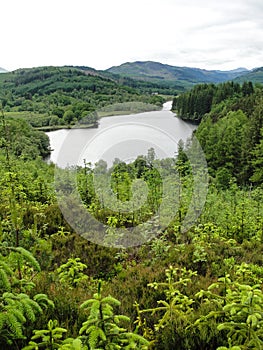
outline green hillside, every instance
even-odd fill
[[[254,85],[250,82],[245,82],[242,84],[231,82],[227,82],[218,85],[210,84],[197,85],[190,91],[181,95],[173,100],[173,109],[177,111],[178,116],[186,120],[200,122],[200,124],[195,134],[197,137],[205,153],[212,177],[217,177],[217,181],[226,186],[231,179],[240,184],[258,183],[262,183],[263,179],[262,165],[263,107],[262,101],[263,97],[263,86],[258,84]]]
[[[194,85],[198,83],[218,83],[236,78],[245,80],[249,79],[255,82],[262,82],[262,68],[247,73],[245,69],[241,68],[229,72],[217,71],[211,71],[194,68],[170,66],[156,62],[147,61],[141,62],[125,63],[118,67],[113,67],[104,71],[99,71],[87,66],[42,67],[27,69],[21,69],[11,72],[1,72],[0,77],[0,96],[6,115],[24,119],[29,122],[32,126],[46,130],[82,124],[86,126],[95,126],[99,117],[107,114],[114,114],[115,110],[119,113],[134,113],[160,107],[164,101],[164,96],[175,96],[190,89]],[[130,102],[125,106],[121,110],[120,105],[125,102]],[[113,105],[110,109],[105,107]]]
[[[258,68],[254,69],[251,71],[246,73],[240,77],[236,78],[235,81],[242,82],[246,81],[250,81],[254,83],[259,83],[263,84],[263,67]]]
[[[137,85],[136,82],[129,81],[131,84],[125,84],[112,76],[104,76],[103,72],[98,72],[92,68],[74,67],[40,67],[29,69],[20,69],[16,71],[8,73],[4,73],[0,75],[0,97],[6,113],[11,116],[25,118],[28,122],[35,127],[56,127],[72,125],[78,122],[88,125],[92,125],[96,124],[98,117],[97,112],[104,107],[109,105],[132,101],[141,103],[152,104],[160,107],[165,100],[161,97],[152,94],[152,90],[146,86]]]

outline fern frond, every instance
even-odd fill
[[[49,307],[54,308],[55,306],[54,307],[54,302],[48,298],[46,294],[36,294],[33,298],[34,301],[38,303],[39,306],[43,309],[47,309]]]
[[[3,300],[5,304],[14,305],[16,301],[17,300],[18,300],[17,296],[14,294],[10,292],[6,292],[2,294],[2,300]]]
[[[7,262],[5,261],[3,256],[0,253],[0,269],[1,269],[5,270],[7,274],[12,275],[12,270],[9,266]]]
[[[114,320],[118,325],[121,321],[126,322],[130,322],[130,318],[128,316],[122,315],[116,315],[114,316]]]
[[[108,304],[115,306],[120,306],[121,304],[121,302],[114,298],[110,296],[106,296],[108,297],[104,297],[101,301],[101,303]]]
[[[99,301],[96,299],[89,299],[85,301],[80,305],[81,310],[82,309],[88,308],[92,307],[90,305],[94,304],[99,305]]]
[[[92,332],[93,328],[96,328],[96,325],[90,325],[89,326],[88,321],[87,321],[83,323],[81,329],[80,327],[79,333],[80,335],[84,333],[85,332],[86,334],[90,334],[88,333]],[[94,323],[93,321],[92,323]]]
[[[91,348],[92,349],[96,349],[100,342],[99,339],[103,340],[101,341],[106,341],[106,336],[102,329],[96,326],[91,326],[86,332],[88,335],[89,333],[88,339],[88,343]]]
[[[5,323],[8,328],[9,328],[12,333],[12,334],[14,337],[19,339],[24,338],[23,335],[22,325],[17,319],[15,315],[11,313],[7,313],[6,316]]]
[[[6,270],[2,269],[2,266],[0,266],[0,290],[3,289],[1,290],[11,291],[11,284],[9,280],[8,276],[6,272]]]
[[[0,331],[3,329],[5,321],[5,317],[6,317],[4,313],[1,312],[0,315]]]
[[[13,309],[10,308],[9,312],[11,312],[21,324],[25,323],[26,322],[26,318],[25,317],[21,311],[22,310],[15,309],[17,308],[11,308]]]
[[[9,292],[2,293],[2,304],[0,310],[0,328],[0,334],[1,336],[4,329],[8,329],[10,334],[12,338],[17,339],[23,338],[23,326],[27,320],[33,322],[36,318],[37,315],[43,313],[41,306],[35,300],[31,299],[28,295],[23,293],[17,294]]]
[[[150,342],[143,337],[137,334],[129,332],[130,333],[125,333],[125,337],[126,337],[130,340],[134,341],[137,345],[148,345],[149,343]]]
[[[89,346],[93,349],[97,347],[98,340],[99,336],[99,328],[95,326],[91,326],[93,327],[90,327],[89,332],[90,330],[89,334],[88,341]]]
[[[35,311],[34,309],[37,307],[38,311],[39,314],[40,312],[41,314],[42,310],[36,302],[33,306],[26,298],[21,300],[21,307],[22,305],[24,315],[32,322],[34,322],[36,318]]]
[[[37,271],[41,271],[41,270],[40,266],[38,262],[31,252],[30,252],[22,247],[15,247],[14,250],[15,251],[21,254],[21,257],[26,261]]]

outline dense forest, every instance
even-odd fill
[[[249,185],[262,184],[263,179],[262,166],[262,154],[263,100],[263,91],[262,86],[255,86],[250,82],[245,82],[241,84],[230,82],[217,85],[198,85],[192,90],[174,99],[173,108],[178,111],[178,115],[187,120],[196,121],[201,122],[196,132],[196,135],[206,155],[211,174],[223,186],[227,187],[233,177],[239,185]]]
[[[129,102],[135,103],[130,112],[147,109],[160,108],[165,100],[160,94],[174,93],[174,91],[165,87],[163,89],[155,84],[143,82],[137,82],[128,78],[124,79],[109,73],[102,74],[94,70],[88,69],[84,67],[41,67],[29,69],[21,69],[8,73],[0,73],[0,95],[4,111],[7,115],[26,120],[34,127],[45,129],[52,129],[71,126],[77,123],[84,124],[87,126],[95,126],[98,120],[99,116],[98,112],[106,106]],[[155,95],[158,90],[160,95]]]
[[[9,118],[9,111],[30,112],[30,107],[23,105],[29,103],[33,109],[49,105],[51,111],[57,103],[50,102],[56,97],[57,101],[69,98],[68,104],[60,105],[62,119],[68,108],[73,109],[83,91],[79,88],[67,93],[67,84],[53,87],[48,77],[44,77],[41,92],[48,88],[50,93],[41,95],[38,89],[34,90],[32,77],[30,92],[28,83],[16,82],[22,94],[11,94],[15,80],[5,81],[9,86],[2,107],[0,134],[1,181],[0,202],[0,348],[5,350],[68,349],[90,349],[224,350],[263,349],[263,343],[263,193],[262,189],[263,121],[262,87],[247,82],[240,85],[236,83],[210,84],[199,85],[175,98],[173,106],[183,118],[194,119],[200,123],[195,133],[204,151],[208,165],[208,175],[195,170],[198,166],[189,155],[195,151],[191,140],[184,145],[180,141],[177,158],[157,160],[153,148],[130,164],[116,160],[110,168],[101,160],[94,169],[87,161],[84,166],[58,170],[54,164],[48,164],[42,160],[49,151],[48,140],[44,133],[35,130],[22,118]],[[71,204],[70,216],[78,217],[77,194],[84,210],[106,228],[98,238],[100,245],[94,237],[98,232],[91,222],[85,232],[81,231],[83,223],[79,219],[77,230],[71,227],[62,214],[64,204]],[[202,208],[198,208],[199,192],[194,191],[194,185],[205,175],[208,181],[206,200]],[[133,192],[133,183],[148,189],[143,205]],[[130,237],[124,235],[130,228],[140,228],[135,239],[144,244],[126,244]],[[197,215],[192,225],[184,225],[191,205]],[[40,110],[31,116],[38,124]],[[99,98],[101,104],[105,103],[102,92]],[[122,92],[129,99],[126,87]],[[176,195],[170,200],[170,192]],[[120,92],[119,101],[124,97]]]

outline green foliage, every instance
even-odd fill
[[[202,84],[204,85],[198,85],[194,87],[191,91],[181,95],[173,100],[173,109],[176,109],[178,111],[178,115],[184,119],[189,119],[198,122],[200,121],[204,114],[208,113],[211,109],[214,91],[214,85]]]
[[[40,131],[34,130],[25,120],[9,118],[5,119],[2,115],[2,122],[0,126],[0,149],[5,149],[8,147],[10,154],[23,159],[24,160],[30,160],[35,159],[40,156],[43,158],[48,156],[50,154],[49,139],[47,135]]]
[[[216,180],[217,185],[227,189],[233,178],[237,180],[238,184],[248,184],[252,181],[256,183],[261,183],[261,136],[263,124],[262,103],[262,88],[258,88],[254,90],[253,86],[245,83],[239,88],[229,85],[224,84],[215,88],[218,94],[220,90],[223,96],[217,99],[215,95],[210,109],[203,119],[204,113],[202,116],[202,121],[198,128],[196,135],[205,153],[210,173]],[[232,88],[229,91],[228,87]],[[186,102],[187,107],[189,102]]]
[[[48,324],[48,328],[44,330],[35,330],[30,342],[29,342],[28,346],[24,347],[23,350],[49,349],[50,350],[61,349],[62,340],[63,334],[67,332],[67,330],[63,328],[59,327],[57,321],[55,321],[49,320]]]
[[[252,348],[259,349],[263,346],[262,325],[263,320],[262,319],[263,314],[262,310],[263,300],[263,294],[259,285],[250,286],[246,284],[242,284],[237,281],[232,281],[228,275],[222,278],[219,278],[217,282],[210,285],[207,291],[200,291],[196,296],[203,298],[204,302],[215,305],[215,309],[207,315],[202,317],[195,322],[197,326],[202,327],[211,321],[209,320],[213,318],[217,320],[217,330],[226,332],[229,346],[240,346],[241,349],[248,349]],[[215,290],[219,291],[216,293],[212,292]]]
[[[238,346],[233,346],[229,347],[218,347],[217,350],[242,350],[242,348]]]
[[[118,227],[133,227],[148,220],[158,208],[161,200],[162,192],[162,182],[161,175],[158,170],[158,161],[154,159],[154,154],[149,158],[140,156],[132,164],[126,164],[118,160],[114,163],[112,168],[108,169],[102,161],[98,163],[93,171],[86,163],[84,168],[77,169],[78,190],[84,203],[85,203],[88,209],[97,219],[113,228]],[[71,177],[74,171],[68,169],[61,173],[61,183],[65,182],[67,174]],[[66,183],[62,187],[64,194],[68,191],[74,196],[74,188]],[[148,191],[147,196],[141,196],[146,187]]]
[[[80,282],[82,282],[88,278],[89,277],[82,272],[88,266],[82,263],[81,262],[79,258],[71,258],[69,259],[68,259],[67,263],[61,265],[57,270],[59,274],[59,278],[60,282],[65,283],[72,287],[76,287]]]
[[[180,117],[187,120],[191,120],[196,122],[200,122],[205,115],[210,112],[212,113],[214,109],[218,106],[226,106],[221,104],[221,102],[229,101],[233,102],[232,103],[233,108],[237,100],[251,95],[254,93],[254,88],[251,82],[244,82],[242,86],[240,84],[232,82],[226,82],[218,85],[212,84],[201,84],[197,85],[191,90],[175,98],[173,102],[173,109],[177,111]],[[235,105],[235,110],[238,109]]]
[[[230,345],[242,345],[246,348],[261,348],[263,345],[263,340],[262,329],[263,323],[262,316],[263,294],[258,285],[251,287],[247,285],[237,285],[238,292],[234,291],[230,297],[229,295],[229,301],[223,308],[227,321],[219,324],[217,328],[221,331],[227,330],[228,341]]]
[[[27,335],[22,322],[22,334],[30,338],[32,329],[42,329],[43,325],[55,314],[63,328],[68,329],[70,338],[61,341],[60,345],[61,349],[88,348],[89,335],[105,322],[112,332],[108,338],[114,345],[138,348],[140,343],[137,337],[141,334],[150,341],[148,345],[158,349],[214,349],[221,345],[227,346],[227,330],[218,330],[219,319],[209,319],[206,326],[193,326],[195,320],[212,311],[223,310],[225,300],[220,298],[225,287],[223,280],[216,293],[213,289],[213,302],[208,304],[196,298],[194,294],[205,287],[219,275],[224,274],[230,266],[236,282],[242,285],[253,285],[262,280],[261,257],[262,225],[261,188],[248,190],[240,189],[233,183],[229,189],[219,189],[211,185],[207,200],[207,204],[199,223],[187,233],[179,232],[177,218],[165,233],[159,233],[156,239],[140,249],[136,248],[116,255],[117,250],[107,250],[87,242],[69,232],[67,228],[61,227],[59,222],[52,218],[54,206],[50,204],[48,216],[43,216],[42,206],[34,207],[35,219],[27,218],[26,225],[33,224],[25,230],[24,224],[20,223],[21,233],[27,233],[27,239],[21,237],[21,242],[32,242],[36,248],[40,239],[52,242],[50,254],[53,262],[45,273],[39,276],[38,285],[40,292],[44,291],[51,295],[56,307],[54,312],[50,311],[33,321],[26,321],[30,326]],[[75,262],[89,261],[87,268],[89,276],[97,277],[100,273],[108,281],[104,288],[118,296],[112,300],[92,298],[92,302],[87,302],[87,307],[78,310],[78,304],[89,298],[91,287],[78,283],[76,287],[66,289],[58,283],[51,272],[67,262],[73,256],[80,256]],[[23,255],[23,250],[10,249],[6,244],[2,249],[1,268],[4,272],[11,288],[24,288],[33,295],[34,287],[17,281],[17,259]],[[124,164],[117,164],[116,174],[133,174],[133,171],[141,176],[150,171],[151,158],[149,154],[149,159],[145,161],[140,160],[136,167],[127,168]],[[43,229],[41,238],[37,233],[41,219],[45,225],[46,220],[55,221],[56,232],[50,237],[45,237]],[[37,270],[32,269],[30,259],[21,259],[23,276],[27,281],[32,278]],[[137,318],[132,306],[134,300],[138,300],[142,306],[139,313],[136,331],[129,335],[132,322]],[[106,307],[107,302],[112,308],[112,316],[107,316],[100,322],[98,307],[101,302]],[[89,174],[93,171],[86,166],[86,176],[83,169],[80,173],[84,193],[87,178],[89,187]],[[162,277],[161,268],[172,261],[179,267],[166,270],[166,280]],[[189,268],[194,268],[202,273],[202,277],[186,275]],[[19,341],[8,334],[3,342],[8,350],[7,338],[13,342]],[[108,216],[111,225],[118,225],[118,217]],[[6,222],[2,220],[2,236],[7,234]],[[96,300],[97,305],[94,309],[97,316],[91,317],[91,307]],[[82,323],[85,328],[80,339],[76,338]],[[130,321],[126,318],[113,318],[117,315],[128,314]],[[181,199],[182,213],[187,202]],[[10,292],[10,287],[1,285],[5,292]],[[21,337],[18,347],[27,343]],[[32,202],[28,201],[28,208],[36,204],[36,200]],[[121,269],[113,268],[118,261],[121,265]],[[98,336],[97,342],[108,342]],[[125,195],[125,185],[120,194]],[[24,202],[20,201],[20,206],[24,209]],[[155,184],[150,176],[150,184]],[[150,281],[152,288],[146,287]],[[41,307],[41,297],[37,302]],[[32,189],[37,184],[31,183]],[[38,328],[32,326],[37,322]],[[91,193],[90,200],[94,201]],[[39,338],[36,343],[43,341]],[[223,263],[225,257],[229,258]],[[21,181],[19,176],[16,181]],[[16,271],[15,277],[12,271]],[[182,269],[187,267],[186,272]]]
[[[136,349],[147,349],[148,341],[141,336],[132,332],[128,332],[126,328],[123,328],[122,324],[130,321],[129,317],[122,315],[116,315],[114,312],[114,308],[120,306],[120,302],[116,299],[110,296],[102,297],[101,290],[101,282],[99,282],[98,289],[98,293],[95,294],[93,299],[89,299],[82,304],[81,308],[89,310],[89,315],[87,321],[84,322],[80,331],[80,335],[85,334],[84,339],[90,349]]]
[[[162,289],[165,295],[165,300],[158,300],[157,302],[158,306],[153,308],[147,309],[137,310],[138,314],[137,322],[139,327],[142,329],[144,334],[149,334],[152,340],[152,335],[147,326],[145,320],[143,322],[143,315],[149,313],[152,315],[158,314],[157,322],[154,325],[154,330],[157,334],[153,341],[154,344],[164,331],[166,331],[173,333],[177,333],[179,328],[186,328],[190,321],[191,317],[188,317],[192,314],[194,300],[180,290],[181,289],[186,287],[194,276],[196,276],[196,272],[190,270],[175,268],[171,265],[165,270],[166,282],[154,282],[147,285],[155,290]],[[172,339],[169,340],[169,344],[178,345],[178,340]]]
[[[72,125],[78,122],[87,126],[97,126],[98,114],[94,112],[114,103],[120,103],[134,101],[154,105],[160,107],[164,101],[164,97],[152,95],[151,92],[158,91],[158,86],[152,84],[148,84],[128,79],[121,79],[116,76],[100,73],[93,70],[89,71],[86,67],[38,67],[40,68],[22,69],[6,74],[0,76],[0,98],[4,101],[3,106],[8,115],[17,118],[26,119],[33,127],[48,129]],[[167,86],[162,92],[165,93],[173,94]]]
[[[251,153],[252,155],[252,160],[253,174],[250,179],[253,182],[258,184],[262,184],[263,182],[263,170],[262,172],[263,166],[263,127],[261,127],[261,137],[260,137],[258,142],[255,146]]]
[[[13,272],[11,268],[9,266],[8,262],[5,261],[2,255],[0,255],[0,281],[1,285],[0,286],[0,290],[11,291],[11,283],[9,279],[12,276]]]
[[[14,339],[21,339],[25,338],[24,333],[24,329],[26,322],[32,322],[32,323],[36,320],[36,316],[44,312],[42,311],[50,306],[54,306],[52,302],[44,294],[40,295],[35,295],[32,300],[27,294],[22,293],[18,293],[4,292],[0,297],[0,331],[1,339],[0,344],[12,344]]]
[[[78,339],[68,338],[63,341],[63,345],[61,345],[59,349],[62,350],[88,350],[88,347],[84,345],[83,344],[81,340],[77,338]]]
[[[229,186],[230,181],[233,176],[241,181],[244,171],[247,166],[247,162],[244,158],[243,146],[245,142],[245,133],[248,126],[248,119],[241,110],[236,112],[229,112],[225,117],[220,119],[216,124],[212,122],[211,118],[207,118],[200,129],[197,134],[198,139],[206,153],[206,158],[212,174],[216,176],[218,185],[220,185],[225,188]]]

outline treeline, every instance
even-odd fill
[[[184,109],[184,115],[187,120],[192,120],[199,121],[200,124],[195,134],[199,141],[206,156],[211,176],[217,179],[217,183],[227,187],[234,180],[240,185],[261,184],[263,180],[262,165],[262,159],[263,109],[263,90],[262,86],[253,86],[249,81],[240,85],[232,82],[216,85],[204,85],[197,86],[190,92],[175,99],[174,105],[177,109],[180,116]]]
[[[0,79],[0,95],[3,107],[5,112],[18,117],[26,119],[33,127],[42,127],[62,125],[71,125],[85,119],[85,124],[96,125],[98,115],[94,112],[110,104],[132,101],[142,102],[155,105],[161,107],[163,102],[165,101],[163,97],[152,94],[150,87],[144,86],[138,86],[130,81],[126,84],[110,77],[105,77],[98,74],[92,74],[73,67],[40,67],[42,68],[22,69],[9,73],[1,74]]]
[[[212,84],[201,84],[197,85],[192,89],[188,92],[181,94],[173,100],[172,109],[177,111],[178,116],[183,119],[196,122],[200,122],[204,115],[210,112],[214,107],[222,102],[230,99],[234,104],[236,100],[242,99],[242,97],[246,97],[254,93],[254,88],[252,82],[244,82],[241,86],[239,83],[231,82],[226,82],[218,85]]]

